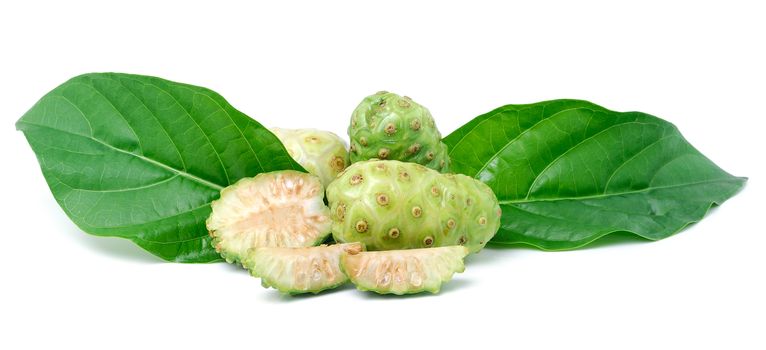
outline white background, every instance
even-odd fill
[[[0,343],[1,349],[62,348],[94,349],[215,348],[397,348],[530,349],[535,348],[644,349],[677,348],[766,349],[764,189],[764,103],[766,99],[766,13],[756,1],[603,3],[534,1],[527,4],[470,2],[421,4],[394,1],[282,3],[270,6],[231,2],[91,1],[17,1],[0,4],[0,76],[3,248],[0,257]],[[615,110],[639,110],[660,116],[676,124],[692,144],[732,174],[751,177],[745,189],[698,224],[664,241],[650,243],[621,239],[577,251],[549,253],[526,248],[487,249],[469,258],[466,273],[457,276],[440,294],[401,298],[363,294],[350,287],[313,297],[282,298],[239,269],[225,264],[190,265],[163,263],[126,240],[88,236],[70,222],[52,199],[30,147],[12,124],[45,93],[75,75],[98,70],[153,75],[212,88],[226,97],[234,106],[269,126],[326,128],[344,136],[350,112],[364,96],[383,89],[409,95],[430,109],[445,135],[473,117],[504,104],[560,98],[583,98]]]

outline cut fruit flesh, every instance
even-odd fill
[[[253,178],[244,178],[221,191],[221,197],[211,203],[212,212],[206,223],[215,248],[227,262],[234,263],[239,262],[249,249],[260,247],[304,247],[319,244],[329,235],[331,223],[328,209],[323,202],[324,191],[319,178],[313,175],[290,170],[258,174]]]
[[[252,276],[260,277],[264,287],[272,287],[285,294],[316,293],[339,286],[349,280],[340,268],[340,256],[345,252],[357,254],[364,249],[362,243],[351,243],[302,248],[286,248],[264,247],[251,250],[242,264],[251,271]]]
[[[464,271],[464,258],[468,253],[467,247],[459,246],[449,246],[445,247],[367,252],[345,252],[341,257],[341,267],[351,281],[356,285],[359,290],[376,292],[382,294],[395,294],[399,295],[417,293],[425,291],[436,293],[440,290],[442,283],[449,281],[454,273]]]

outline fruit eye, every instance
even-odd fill
[[[356,231],[360,233],[366,232],[368,228],[368,222],[363,219],[358,221],[357,221],[355,225]]]

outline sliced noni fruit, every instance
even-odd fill
[[[341,257],[341,267],[346,274],[359,290],[376,292],[382,294],[411,294],[426,291],[433,293],[437,293],[443,283],[449,281],[454,273],[464,271],[464,258],[468,253],[468,249],[462,246],[447,246],[445,247],[365,252],[345,252]]]
[[[248,253],[248,257],[244,260],[243,265],[248,268],[253,276],[260,277],[263,287],[272,287],[283,293],[289,294],[312,293],[317,293],[327,289],[335,288],[349,280],[340,268],[340,257],[343,252],[358,253],[364,249],[363,244],[353,243],[337,244],[303,248],[286,248],[264,247],[254,249]]]
[[[239,263],[249,249],[260,247],[304,247],[316,245],[322,242],[330,233],[331,222],[328,209],[323,202],[324,190],[319,178],[310,174],[288,170],[260,174],[252,178],[243,178],[236,183],[223,189],[220,199],[211,202],[212,212],[206,223],[214,247],[228,263]]]
[[[271,128],[271,131],[278,137],[285,147],[292,158],[302,166],[309,172],[318,176],[322,182],[323,186],[327,187],[335,178],[349,163],[346,143],[340,137],[333,133],[328,131],[313,129],[297,129]]]

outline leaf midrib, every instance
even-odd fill
[[[631,124],[648,125],[654,125],[656,124],[645,123],[634,121],[627,121],[629,122],[617,123],[612,125],[585,138],[558,155],[552,160],[546,164],[545,168],[537,174],[529,188],[525,198],[528,199],[529,197],[536,188],[537,183],[542,177],[551,167],[565,156],[590,141],[614,128]],[[624,165],[625,161],[620,166]],[[590,120],[592,120],[592,115]]]
[[[534,199],[530,200],[526,198],[521,200],[500,200],[499,204],[503,205],[524,204],[542,202],[551,202],[567,200],[576,200],[599,199],[622,195],[627,195],[648,192],[656,190],[681,187],[723,182],[731,182],[733,183],[742,181],[746,178],[735,177],[734,178],[709,180],[679,184],[663,186],[649,187],[639,190],[619,192],[615,192],[607,194],[600,194],[587,196],[569,197]]]
[[[177,169],[145,156],[120,149],[94,137],[68,131],[41,124],[26,122],[28,121],[19,121],[18,124],[25,125],[47,129],[71,135],[89,139],[112,150],[135,157],[148,163],[198,183],[216,191],[222,190],[223,186],[211,182],[188,172]]]
[[[574,110],[585,109],[595,113],[596,111],[592,109],[580,107],[573,107],[575,108],[570,108],[559,111],[551,115],[536,122],[532,125],[526,129],[522,131],[512,139],[508,141],[505,145],[498,150],[490,157],[485,161],[483,166],[474,173],[473,178],[477,178],[488,166],[493,161],[512,144],[517,141],[523,136],[531,130],[543,122],[551,119],[563,113],[568,112]],[[485,121],[490,119],[488,117]]]

